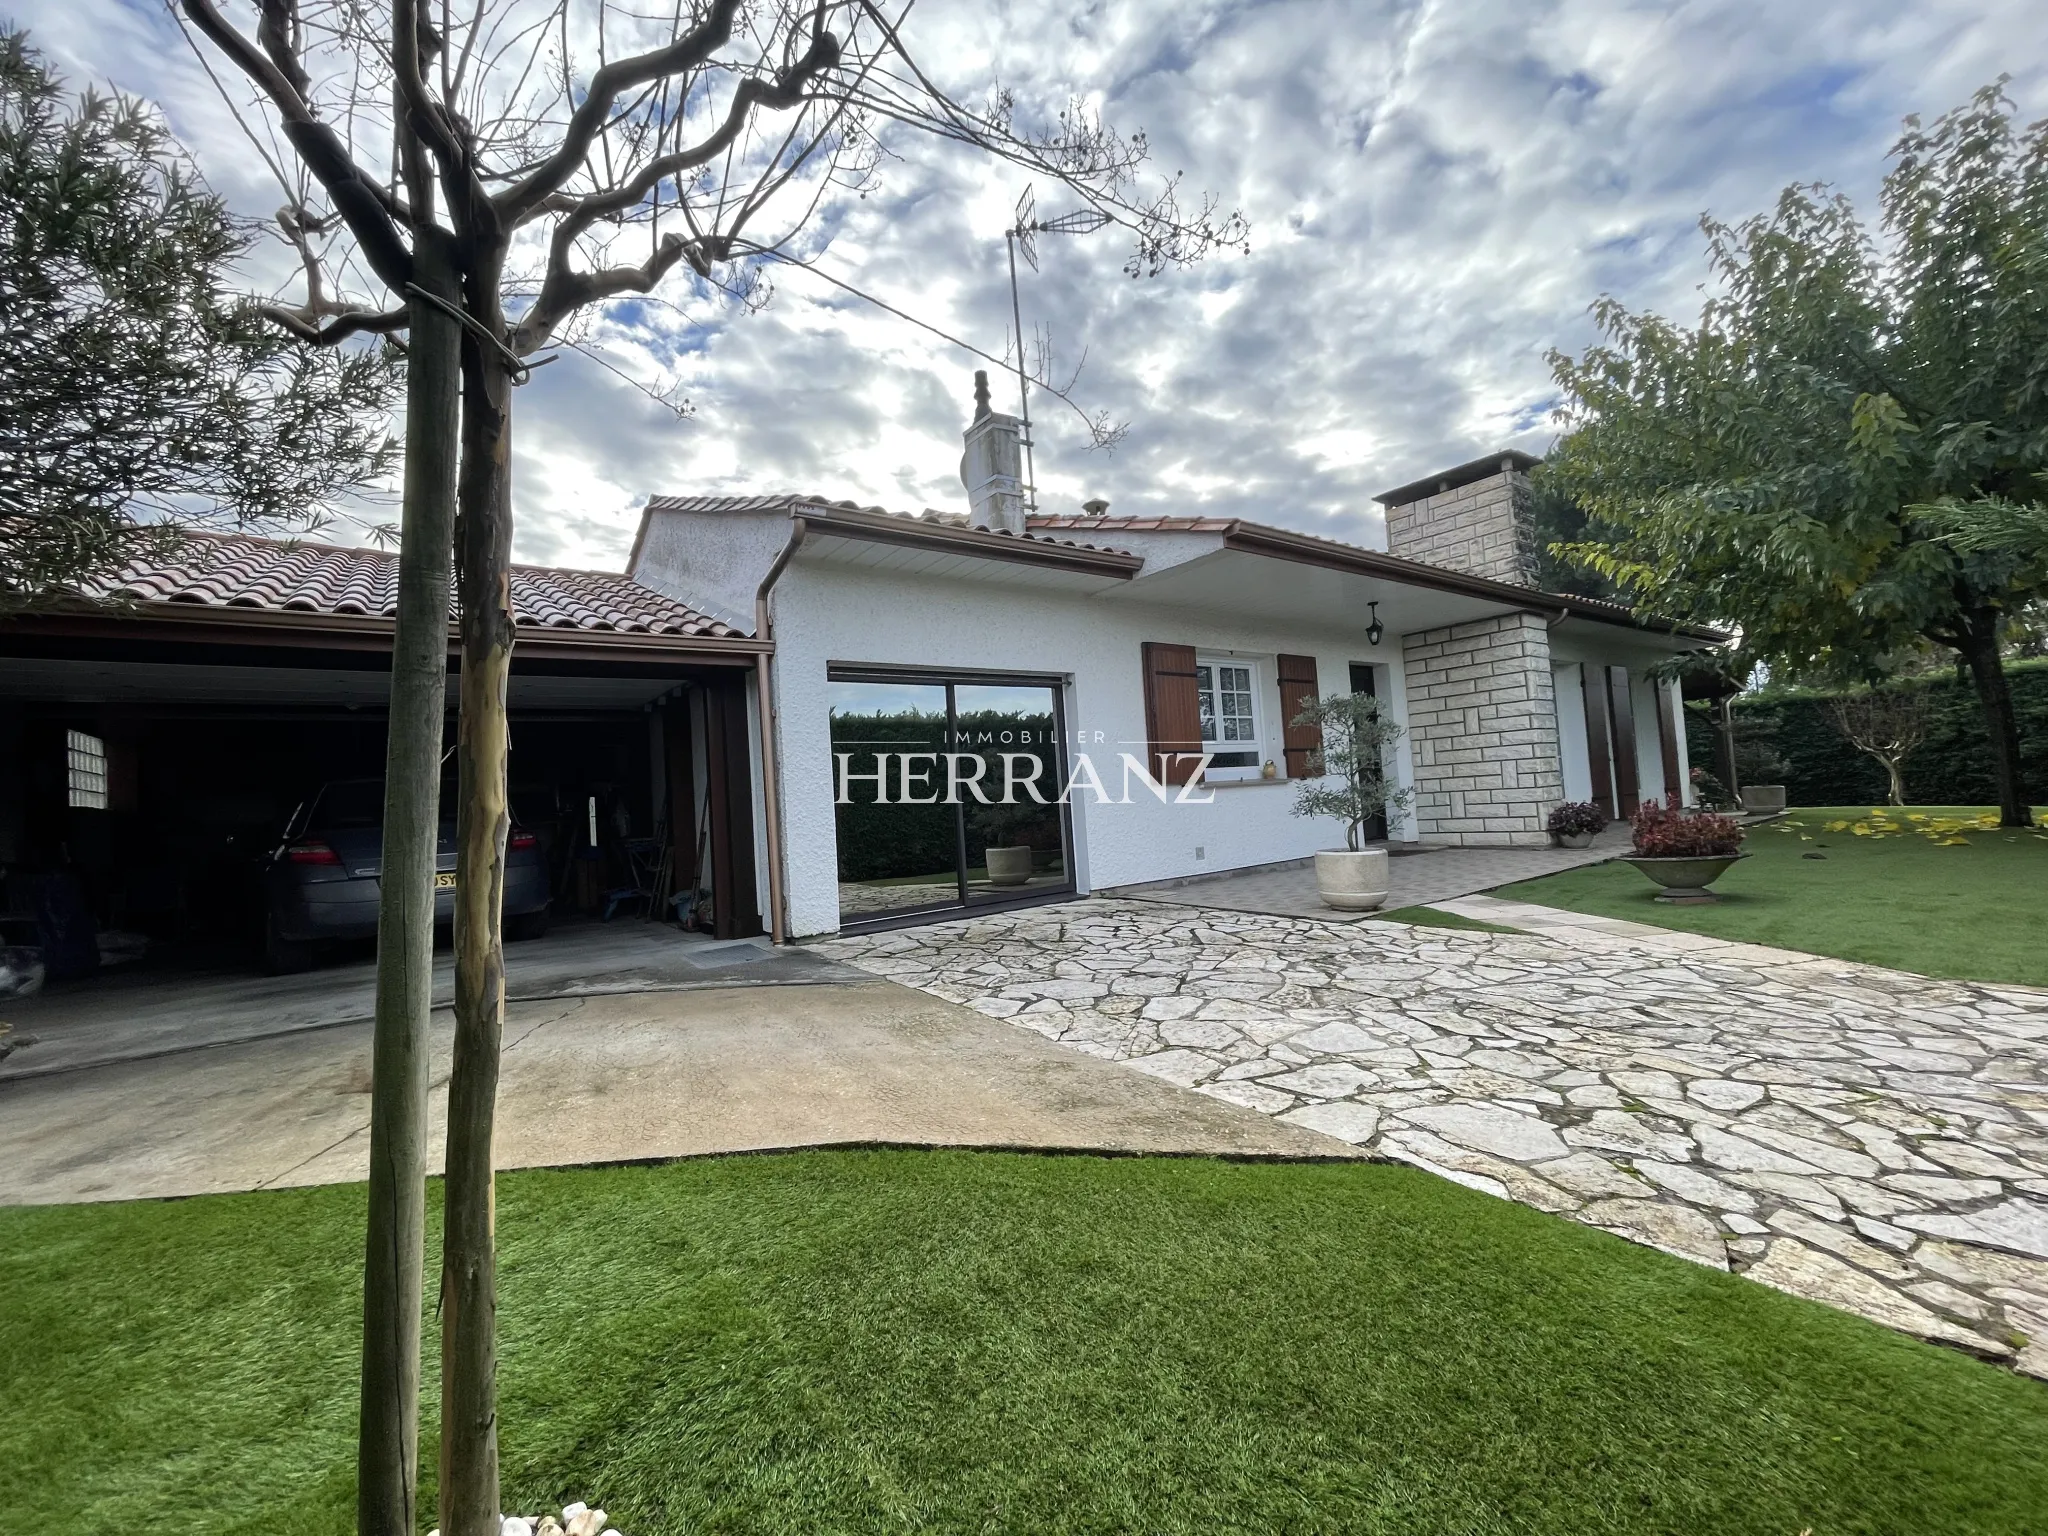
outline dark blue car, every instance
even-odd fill
[[[382,780],[329,781],[295,812],[264,868],[265,958],[272,971],[302,970],[312,964],[321,941],[373,938],[377,931],[381,861]],[[503,933],[508,940],[535,939],[546,933],[551,889],[537,837],[514,823],[509,837],[503,905]],[[439,825],[435,915],[437,924],[452,924],[457,860],[454,820],[446,819]],[[442,805],[454,804],[453,786],[443,787]]]

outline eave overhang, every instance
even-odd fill
[[[1239,522],[1224,530],[1223,547],[1228,550],[1279,559],[1497,602],[1523,610],[1671,635],[1709,645],[1725,643],[1730,637],[1722,631],[1637,615],[1624,606],[1566,594],[1548,593],[1269,526]]]
[[[1137,575],[1144,567],[1142,556],[1039,537],[1026,537],[875,512],[820,504],[798,504],[794,509],[814,534],[833,535],[855,541],[919,549],[1125,581]]]

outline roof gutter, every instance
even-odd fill
[[[779,773],[772,672],[771,592],[807,536],[809,525],[804,517],[794,517],[791,535],[756,589],[754,639],[767,647],[756,652],[755,663],[767,853],[771,943],[779,945],[787,941],[785,911]]]

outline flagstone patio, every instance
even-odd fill
[[[1613,823],[1587,848],[1403,847],[1387,843],[1389,890],[1384,906],[1388,910],[1432,904],[1608,860],[1630,850],[1631,834],[1627,822]],[[1372,920],[1372,912],[1337,913],[1319,900],[1312,858],[1281,864],[1125,887],[1102,893],[1108,897],[1345,923]]]
[[[1516,935],[1313,920],[1121,900],[1090,900],[827,942],[823,952],[1083,1051],[1537,1207],[2048,1377],[2048,992],[1950,981],[1555,913],[1542,934]]]

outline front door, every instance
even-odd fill
[[[1370,664],[1350,663],[1349,668],[1350,689],[1353,694],[1377,698],[1376,671]],[[1383,812],[1371,819],[1362,829],[1363,838],[1372,841],[1385,841],[1389,835],[1385,816]]]

